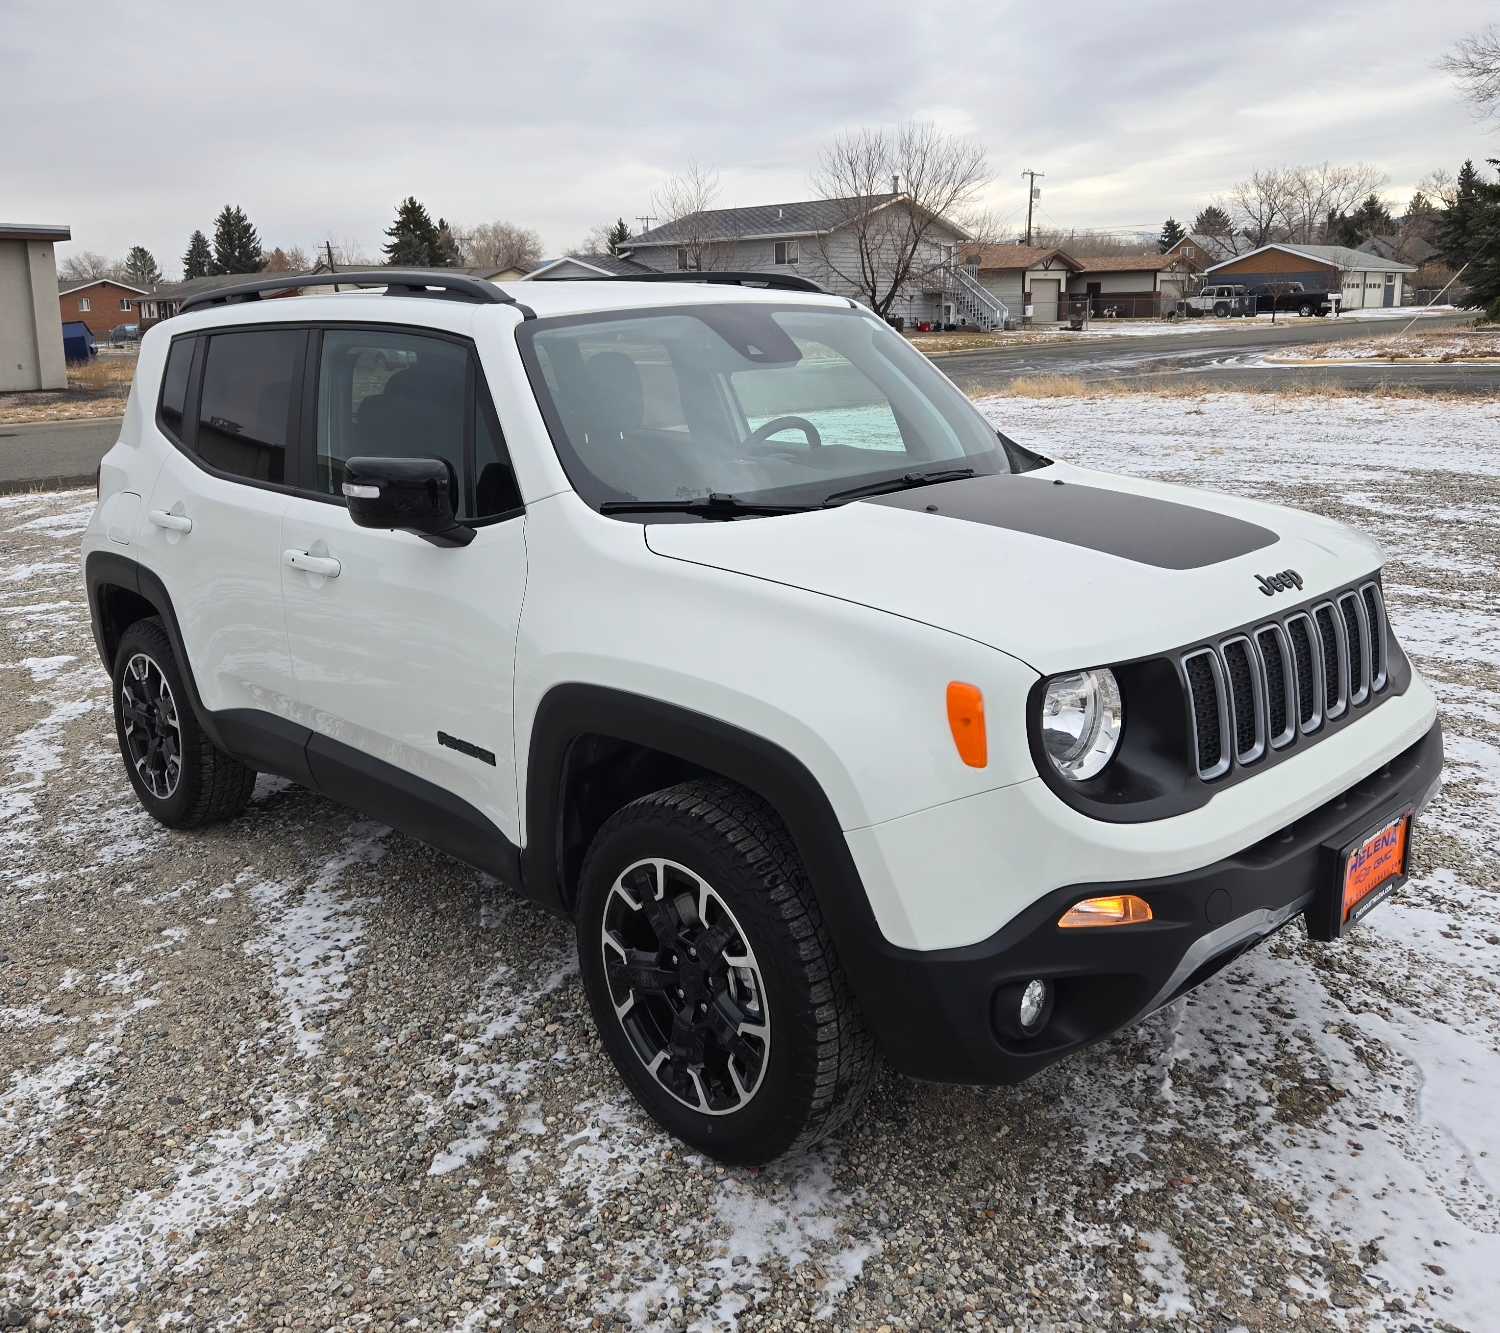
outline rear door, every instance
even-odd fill
[[[200,696],[209,710],[250,709],[289,717],[292,708],[290,663],[280,588],[280,527],[287,498],[292,442],[297,436],[307,334],[303,329],[260,326],[181,336],[170,344],[154,426],[171,445],[149,494],[138,546],[143,563],[162,580],[171,599]]]
[[[416,778],[458,798],[519,844],[512,720],[513,665],[526,569],[524,517],[500,428],[472,346],[465,338],[395,326],[330,326],[312,334],[305,404],[304,471],[284,513],[280,572],[294,675],[304,723],[318,734],[377,762],[368,768],[375,786]],[[341,490],[345,460],[360,456],[443,458],[453,465],[463,497],[459,518],[476,526],[477,537],[466,547],[440,547],[408,532],[358,528],[350,519]],[[308,750],[315,778],[332,790],[358,781],[349,771],[319,778],[319,754],[339,755],[315,739]],[[390,790],[358,799],[370,812],[413,826],[382,805]],[[332,575],[289,564],[294,555],[323,562]],[[409,794],[417,804],[437,799],[423,787]],[[346,754],[323,763],[359,766],[361,760]]]

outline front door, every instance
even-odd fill
[[[1056,323],[1059,318],[1059,303],[1061,283],[1058,279],[1035,279],[1031,280],[1031,303],[1033,307],[1033,320],[1038,323]]]
[[[1385,274],[1383,297],[1383,306],[1388,308],[1395,306],[1396,282],[1396,274]]]
[[[513,744],[513,663],[526,570],[523,516],[498,424],[473,349],[466,340],[387,327],[341,327],[315,332],[309,354],[317,367],[302,493],[289,498],[283,524],[281,574],[292,664],[305,726],[376,761],[375,777],[394,771],[434,785],[482,814],[513,843],[519,843]],[[459,518],[476,526],[476,538],[465,547],[439,547],[409,532],[359,528],[349,518],[341,490],[345,460],[359,456],[442,458],[452,465],[463,499]]]

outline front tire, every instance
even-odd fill
[[[582,870],[578,918],[579,957],[584,984],[603,1043],[631,1092],[660,1125],[690,1145],[728,1164],[759,1164],[823,1138],[850,1120],[877,1072],[875,1046],[865,1031],[795,848],[775,812],[755,795],[724,781],[688,782],[638,799],[612,816],[595,837]]]
[[[1228,303],[1220,302],[1214,305],[1213,310],[1214,317],[1225,318],[1230,314]]]
[[[149,618],[134,623],[125,631],[117,651],[113,676],[113,698],[118,742],[129,780],[146,812],[169,828],[191,828],[225,820],[239,813],[250,800],[257,772],[219,750],[199,726],[169,640],[158,618]]]

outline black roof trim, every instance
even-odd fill
[[[347,284],[362,286],[384,285],[387,295],[422,296],[518,306],[519,302],[492,283],[463,274],[449,274],[427,270],[374,269],[311,275],[287,275],[214,289],[188,297],[181,305],[179,313],[186,313],[191,310],[261,299],[262,293]]]
[[[613,275],[597,278],[571,278],[554,280],[562,281],[668,282],[742,286],[822,294],[826,294],[825,289],[812,280],[795,275],[751,272],[707,271],[683,270],[684,271]]]

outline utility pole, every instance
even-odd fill
[[[643,231],[649,231],[655,224],[657,220],[656,217],[648,215],[637,215],[637,220],[640,224]]]
[[[1032,242],[1033,226],[1033,205],[1039,193],[1035,186],[1035,181],[1039,176],[1044,178],[1045,173],[1030,170],[1026,170],[1020,173],[1023,177],[1027,177],[1029,182],[1028,189],[1028,202],[1025,244],[1029,246]]]

